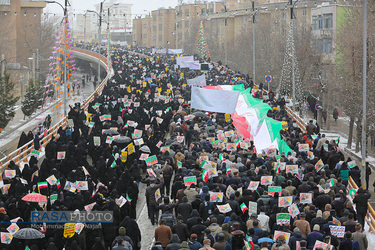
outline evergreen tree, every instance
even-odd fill
[[[40,87],[36,86],[34,86],[32,80],[30,80],[29,83],[29,87],[26,91],[25,97],[23,101],[22,100],[22,105],[21,109],[24,115],[30,117],[37,109],[42,103],[42,99],[40,99],[42,92]]]
[[[198,56],[199,59],[203,59],[207,60],[210,56],[206,40],[203,26],[203,22],[201,20],[197,34],[195,45],[195,52]]]
[[[10,79],[10,75],[5,73],[4,77],[0,78],[0,128],[5,128],[9,122],[15,115],[15,105],[19,98],[20,97],[15,97],[13,93],[14,88],[14,84]]]

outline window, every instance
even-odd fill
[[[325,54],[328,53],[332,53],[332,40],[324,39],[320,41],[319,42],[319,50],[320,52]]]
[[[163,28],[163,24],[159,24],[159,30],[160,32]]]
[[[302,16],[306,16],[307,15],[307,11],[308,10],[304,9],[302,11]]]
[[[282,12],[282,19],[285,20],[286,20],[286,12],[285,8]]]
[[[189,20],[186,20],[185,23],[185,28],[188,28],[189,26]]]
[[[285,36],[286,36],[286,30],[287,29],[283,28],[282,35]]]
[[[206,11],[206,9],[202,8],[201,10],[201,14],[204,15]]]
[[[163,35],[159,34],[158,39],[159,42],[163,41],[162,40],[162,36]]]
[[[0,5],[10,5],[10,0],[0,0]]]
[[[189,16],[189,9],[185,9],[185,16]]]
[[[332,29],[332,14],[328,14],[323,16],[324,18],[324,29]]]

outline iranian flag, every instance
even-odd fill
[[[126,123],[122,129],[123,129],[123,130],[128,128],[128,124]]]
[[[227,85],[209,86],[203,87],[207,89],[226,90],[240,91],[235,110],[235,112],[231,114],[231,119],[233,120],[233,124],[236,128],[239,134],[242,134],[244,139],[249,139],[254,141],[255,147],[257,152],[273,147],[278,149],[280,152],[284,152],[286,156],[287,153],[292,151],[286,143],[280,136],[279,132],[283,129],[282,122],[274,120],[274,119],[267,117],[267,113],[272,108],[262,100],[253,97],[250,92],[250,88],[245,90],[243,83],[238,85]]]
[[[232,173],[231,167],[229,166],[227,166],[226,169],[226,174],[229,175],[227,174]]]
[[[94,197],[96,192],[97,191],[93,190],[92,195],[92,197]]]
[[[204,169],[202,173],[202,178],[206,184],[207,180],[208,182],[209,176],[209,171],[206,169]]]
[[[225,161],[225,160],[222,154],[219,154],[219,158],[221,161]]]
[[[246,203],[242,203],[240,206],[241,210],[243,213],[244,214],[248,209],[246,205],[244,204]]]
[[[56,183],[58,190],[61,186],[61,184],[59,178]]]
[[[38,184],[38,188],[39,190],[42,189],[49,187],[48,186],[48,185],[47,181],[43,182],[38,182],[37,186]]]
[[[331,187],[335,185],[333,184],[335,184],[333,179],[331,179],[329,183]]]
[[[357,189],[350,189],[349,191],[349,195],[356,195],[357,193]]]
[[[200,166],[202,169],[204,166],[207,162],[204,160],[203,160]]]
[[[243,241],[245,241],[245,245],[247,245],[247,249],[253,250],[254,246],[254,244],[252,240],[252,238],[247,235],[246,236],[246,240]]]
[[[116,160],[114,160],[111,165],[112,168],[115,168],[117,165],[115,161]]]
[[[324,193],[325,192],[322,186],[321,185],[317,185],[319,189],[320,194],[321,193]]]
[[[336,144],[338,145],[340,141],[340,135],[335,141]]]
[[[281,170],[281,166],[280,163],[276,162],[275,163],[275,167],[274,167],[277,174],[279,174]]]
[[[131,203],[132,200],[129,196],[127,192],[126,197],[126,201],[129,203]]]

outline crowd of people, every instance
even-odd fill
[[[14,178],[3,175],[4,187],[0,196],[0,206],[1,232],[8,233],[7,228],[14,222],[19,228],[30,227],[30,211],[113,211],[114,223],[99,223],[87,225],[80,232],[69,238],[63,237],[64,228],[37,224],[46,237],[36,240],[20,240],[15,238],[8,244],[0,242],[3,249],[23,249],[27,246],[32,249],[141,249],[141,234],[137,221],[137,202],[140,195],[145,195],[150,226],[155,225],[155,241],[151,249],[234,249],[290,250],[308,249],[323,249],[327,246],[337,250],[356,249],[365,250],[369,246],[364,231],[369,193],[361,188],[350,194],[347,188],[349,175],[360,184],[359,168],[343,155],[335,141],[328,141],[323,134],[317,134],[313,124],[309,124],[305,134],[287,114],[284,99],[272,93],[263,97],[263,91],[255,86],[249,77],[233,71],[220,64],[215,64],[206,74],[207,85],[244,84],[244,88],[250,88],[254,97],[262,99],[271,106],[266,116],[288,124],[280,133],[291,149],[286,153],[270,150],[257,152],[253,142],[238,134],[231,120],[225,114],[209,112],[197,112],[190,107],[191,91],[185,80],[194,77],[198,73],[174,67],[175,59],[170,55],[152,55],[148,50],[115,48],[112,57],[114,74],[107,83],[101,94],[94,97],[86,113],[78,103],[71,108],[68,116],[73,125],[58,130],[58,135],[52,139],[44,149],[45,157],[41,163],[33,155],[28,163],[21,166],[11,163],[6,170],[15,170]],[[44,204],[22,201],[23,197],[30,192],[40,193],[49,198],[57,194],[57,199]],[[77,189],[77,182],[84,182],[85,189]],[[49,182],[51,176],[55,177],[60,184]],[[140,185],[147,185],[145,192],[140,193]],[[48,185],[45,189],[39,184],[48,180]],[[226,148],[227,143],[235,144],[234,148]]]

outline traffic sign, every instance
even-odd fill
[[[272,77],[270,75],[266,75],[265,78],[266,83],[267,82],[271,82],[272,81]]]
[[[318,105],[320,104],[316,104],[315,107],[316,110],[318,110],[320,106]]]

